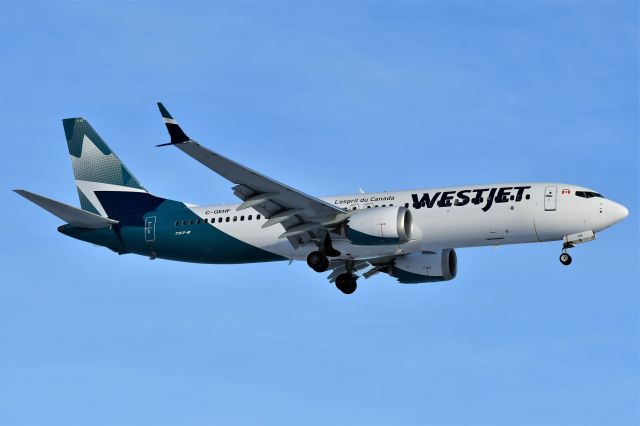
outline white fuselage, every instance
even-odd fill
[[[587,231],[599,232],[624,218],[629,213],[623,206],[600,196],[584,197],[575,194],[594,191],[574,185],[555,183],[504,183],[497,184],[368,193],[354,195],[321,197],[323,200],[350,211],[389,206],[409,207],[413,220],[411,238],[408,242],[396,245],[368,246],[355,245],[346,239],[334,238],[333,246],[343,254],[339,258],[352,259],[362,259],[449,248],[488,246],[561,240],[565,236]],[[314,243],[295,248],[286,240],[279,237],[284,231],[280,224],[263,228],[264,217],[257,219],[259,213],[252,209],[236,211],[238,205],[190,206],[195,214],[213,224],[222,231],[242,241],[289,259],[303,260],[312,251],[318,249]]]

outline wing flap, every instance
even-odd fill
[[[30,201],[53,214],[67,223],[75,227],[94,229],[104,228],[118,223],[118,221],[89,212],[39,195],[25,190],[16,189],[15,192]]]
[[[347,272],[347,267],[345,262],[335,261],[330,264],[330,268],[334,271],[326,278],[332,283],[335,282],[338,276],[343,273]],[[369,266],[369,263],[366,261],[355,261],[351,266],[351,272],[355,273]]]

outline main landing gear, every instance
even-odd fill
[[[345,294],[350,294],[354,293],[357,288],[357,277],[350,273],[345,273],[338,275],[335,282],[338,289]]]
[[[570,265],[572,261],[572,257],[568,254],[568,249],[574,247],[574,245],[570,243],[564,243],[562,253],[559,258],[560,262],[564,265],[566,266]]]
[[[327,271],[329,267],[329,261],[327,256],[335,257],[340,256],[340,252],[333,248],[331,240],[328,233],[325,233],[325,235],[321,242],[318,243],[318,250],[310,253],[307,258],[307,263],[310,268],[319,273]]]
[[[353,273],[353,267],[352,263],[346,262],[346,266],[347,272],[338,275],[335,280],[335,284],[338,289],[345,294],[350,294],[354,293],[357,287],[357,278]],[[309,254],[307,258],[307,263],[315,272],[325,272],[329,267],[329,260],[325,255],[318,251],[314,251]]]
[[[327,233],[322,242],[318,244],[318,250],[311,252],[307,257],[307,263],[310,268],[319,273],[327,271],[330,265],[330,262],[327,256],[335,257],[340,256],[341,253],[332,247],[331,240]],[[338,289],[345,294],[353,294],[357,288],[357,277],[354,273],[355,269],[353,260],[346,260],[342,269],[347,271],[336,276],[335,279],[335,284]]]
[[[329,260],[325,255],[318,251],[314,251],[309,254],[307,258],[307,262],[308,266],[312,268],[315,271],[320,273],[328,270],[329,264]]]

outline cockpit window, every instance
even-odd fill
[[[596,197],[603,198],[603,196],[601,194],[593,192],[587,191],[577,191],[576,190],[575,195],[583,198],[589,198]]]

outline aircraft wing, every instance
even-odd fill
[[[157,103],[171,138],[171,142],[157,146],[173,145],[213,171],[235,184],[233,188],[234,194],[243,201],[236,210],[253,208],[267,218],[263,228],[280,223],[286,231],[279,237],[286,238],[296,247],[312,240],[324,241],[328,235],[325,226],[344,220],[345,210],[277,181],[223,156],[201,145],[188,137],[162,104]]]
[[[24,190],[16,189],[15,192],[53,214],[59,218],[73,226],[82,228],[97,229],[108,227],[119,222],[118,221],[89,212]]]

